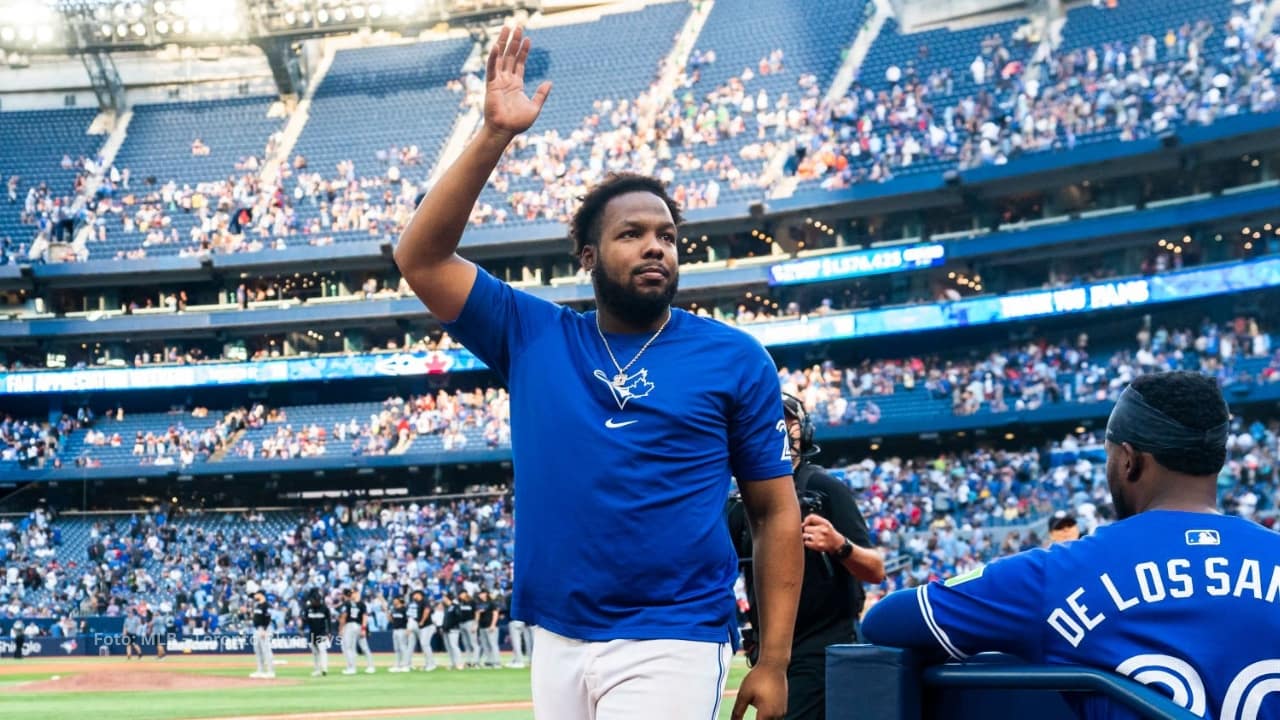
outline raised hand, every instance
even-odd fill
[[[488,57],[486,71],[486,89],[484,105],[484,122],[489,129],[510,138],[528,129],[536,120],[551,89],[550,81],[541,83],[531,98],[525,94],[524,83],[525,66],[531,45],[529,38],[523,36],[522,27],[511,28],[504,26]]]

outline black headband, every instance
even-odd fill
[[[1228,432],[1229,420],[1206,430],[1199,430],[1188,427],[1147,403],[1141,393],[1131,387],[1127,387],[1120,396],[1110,416],[1106,431],[1106,440],[1117,444],[1127,442],[1140,451],[1149,452],[1189,449],[1225,449]]]

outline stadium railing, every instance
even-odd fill
[[[839,645],[828,647],[826,670],[827,700],[826,713],[829,718],[873,717],[882,720],[978,720],[999,720],[1034,717],[1038,720],[1057,720],[1078,717],[1063,697],[1064,693],[1088,693],[1102,695],[1141,718],[1152,720],[1191,720],[1194,715],[1151,688],[1115,674],[1087,667],[1025,664],[1011,656],[993,653],[976,656],[967,662],[928,666],[923,658],[914,651],[868,645]]]

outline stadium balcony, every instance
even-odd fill
[[[939,246],[945,262],[1000,258],[1008,253],[1085,246],[1101,247],[1122,240],[1162,234],[1180,235],[1189,229],[1236,221],[1245,226],[1272,222],[1280,209],[1280,181],[1273,180],[1234,188],[1220,195],[1203,194],[1153,202],[1140,209],[1131,205],[1046,218],[1042,220],[1001,224],[990,230],[952,233],[935,237],[870,244],[870,248],[908,248],[918,245]],[[425,316],[421,304],[410,296],[395,298],[282,301],[259,304],[246,313],[233,303],[189,307],[181,314],[158,311],[128,315],[120,311],[102,311],[57,318],[14,315],[0,327],[0,338],[103,337],[160,335],[186,330],[231,330],[287,328],[300,323],[357,323],[376,318],[408,318]],[[771,283],[776,268],[819,257],[835,260],[855,248],[834,248],[818,251],[684,264],[680,286],[687,297],[699,298],[716,293],[730,294]],[[305,251],[294,254],[274,252],[244,255],[219,255],[203,266],[197,258],[168,258],[149,262],[183,268],[182,279],[207,282],[216,276],[291,267],[289,260],[304,262]],[[53,285],[63,281],[107,283],[113,275],[97,275],[111,264],[90,263],[36,266],[32,278]],[[522,289],[554,302],[581,303],[592,300],[590,285],[580,280],[566,277],[549,285],[527,284]],[[334,247],[329,260],[337,267],[355,255],[343,251],[377,252],[369,243]],[[0,266],[0,288],[6,279],[18,285],[30,282],[15,266]]]
[[[253,411],[262,422],[244,424],[242,411],[205,413],[201,418],[163,414],[130,414],[127,422],[116,422],[107,414],[86,431],[72,430],[59,457],[64,465],[14,473],[25,480],[42,480],[126,477],[223,476],[322,470],[385,469],[450,464],[506,462],[511,457],[502,393],[479,396],[455,394],[457,405],[439,407],[408,402],[291,405],[271,412]],[[1018,370],[1022,386],[1045,382],[1056,389],[1024,397],[1011,376],[996,379],[998,384],[1012,388],[969,407],[959,407],[959,392],[992,371],[984,366],[961,367],[941,358],[932,368],[954,376],[949,386],[933,387],[934,369],[928,370],[915,382],[895,381],[891,389],[854,393],[841,382],[840,405],[828,390],[813,397],[801,387],[798,393],[812,403],[819,441],[836,443],[947,434],[1013,435],[1033,428],[1097,425],[1110,411],[1118,380],[1125,373],[1170,366],[1197,369],[1221,377],[1230,403],[1238,412],[1280,401],[1277,359],[1270,342],[1253,343],[1247,338],[1228,362],[1219,360],[1217,344],[1175,353],[1172,344],[1141,364],[1128,349],[1099,350],[1095,360],[1078,367],[1051,362],[1050,380],[1037,379],[1043,358],[1014,361],[1012,348],[1005,368]],[[871,415],[853,413],[857,407],[875,408]],[[1211,331],[1213,337],[1235,333],[1225,328]],[[829,417],[832,407],[849,408],[840,415]],[[86,433],[96,433],[99,441],[88,445]],[[785,378],[796,377],[784,367],[779,373]],[[115,448],[105,441],[119,435]],[[66,467],[75,458],[79,467]]]
[[[743,330],[777,351],[810,343],[910,335],[918,332],[996,326],[1021,320],[1076,316],[1099,311],[1136,311],[1190,300],[1212,302],[1243,292],[1264,292],[1280,285],[1280,263],[1273,251],[1250,259],[1194,266],[1182,269],[1002,294],[979,294],[933,303],[914,303],[835,310],[814,305],[803,313],[739,322]],[[306,381],[318,379],[343,380],[379,377],[437,375],[483,369],[483,364],[460,347],[441,351],[402,343],[402,337],[386,349],[358,351],[355,346],[346,352],[278,354],[253,360],[191,360],[175,359],[127,368],[121,359],[110,363],[98,355],[98,366],[67,370],[17,369],[0,374],[0,391],[15,395],[45,392],[92,391]],[[276,328],[289,332],[344,316],[354,327],[420,317],[423,311],[415,299],[390,292],[386,296],[360,301],[298,303],[292,300],[252,303],[247,311],[233,305],[190,308],[184,314],[160,307],[152,313],[108,318],[90,314],[54,320],[11,321],[0,325],[0,336],[12,341],[53,340],[64,342],[120,338],[141,339],[152,333],[158,340],[188,332],[258,332]],[[584,285],[562,285],[557,290],[586,292]]]

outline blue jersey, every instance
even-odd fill
[[[509,388],[515,489],[515,573],[511,617],[578,640],[661,639],[725,642],[734,638],[736,558],[723,517],[731,480],[752,481],[790,475],[791,469],[776,366],[755,339],[732,327],[673,308],[667,328],[627,371],[625,383],[613,381],[618,372],[598,334],[594,313],[583,314],[516,290],[480,270],[463,311],[446,329],[506,380]],[[652,334],[606,335],[614,354],[625,366]]]
[[[982,651],[1006,651],[1033,662],[1086,665],[1109,670],[1154,687],[1199,716],[1224,720],[1280,717],[1280,535],[1237,517],[1174,511],[1149,511],[1100,529],[1094,536],[1001,559],[973,573],[890,596],[868,614],[863,630],[871,643],[902,646],[936,645],[957,659]],[[1093,697],[1077,701],[1084,717],[1130,717],[1127,711]]]

